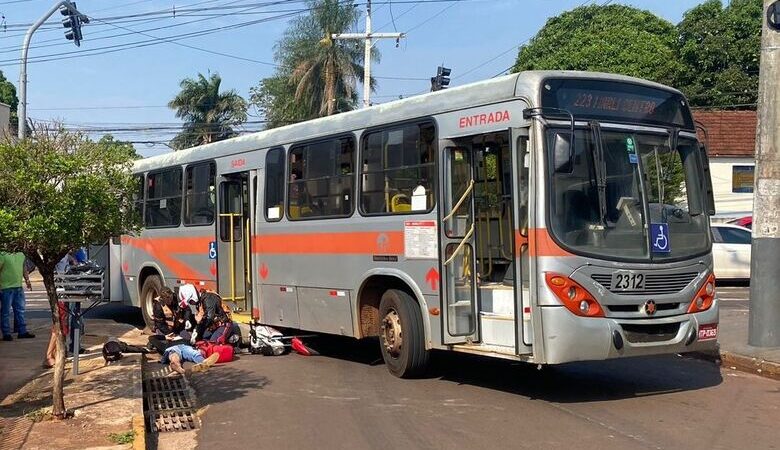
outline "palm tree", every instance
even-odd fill
[[[220,93],[221,77],[215,73],[206,78],[203,74],[199,73],[197,79],[186,78],[180,82],[181,91],[168,105],[171,109],[176,109],[176,117],[185,120],[184,129],[171,141],[171,145],[175,150],[214,142],[231,137],[236,134],[233,127],[246,121],[247,115],[247,102],[234,90]]]
[[[288,29],[277,48],[277,59],[281,61],[283,67],[289,68],[289,78],[294,90],[295,100],[318,117],[330,115],[339,112],[354,109],[357,101],[356,86],[357,82],[363,82],[363,52],[361,42],[353,40],[333,40],[330,35],[346,32],[355,24],[360,15],[353,3],[336,0],[309,0],[309,6],[312,13],[299,19]],[[371,55],[378,60],[378,53]]]

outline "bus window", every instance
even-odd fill
[[[221,198],[220,215],[221,224],[220,229],[220,239],[224,242],[241,241],[243,233],[243,219],[246,195],[245,183],[240,180],[230,180],[220,183]],[[224,214],[233,214],[238,216],[229,217]],[[230,224],[233,223],[232,234]]]
[[[139,174],[135,176],[136,180],[136,189],[133,194],[133,198],[135,210],[138,216],[139,220],[142,220],[144,216],[144,174]]]
[[[412,124],[369,133],[364,137],[363,144],[361,175],[361,206],[363,214],[405,214],[430,211],[435,203],[434,182],[435,130],[432,124]]]
[[[291,148],[289,160],[288,217],[292,220],[320,217],[343,217],[351,215],[353,210],[352,192],[353,188],[355,144],[353,138],[338,138]]]
[[[265,217],[267,221],[276,221],[281,220],[283,214],[284,182],[285,177],[284,172],[284,148],[275,148],[268,151],[266,155],[265,178],[265,201],[264,205],[265,211]]]
[[[215,164],[212,162],[189,166],[186,169],[186,185],[184,209],[184,225],[210,225],[214,223],[215,197]]]
[[[145,226],[148,228],[161,227],[175,227],[180,225],[181,217],[182,175],[182,171],[180,167],[176,167],[154,172],[150,172],[147,176],[147,195],[145,213]]]

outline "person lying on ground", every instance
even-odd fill
[[[163,354],[160,362],[163,364],[169,364],[170,369],[175,373],[186,375],[186,372],[183,366],[183,362],[192,362],[196,364],[191,369],[192,372],[201,372],[207,370],[217,362],[219,356],[216,352],[205,358],[204,351],[197,349],[185,344],[179,344],[167,348]]]

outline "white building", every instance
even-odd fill
[[[710,164],[716,208],[716,217],[723,219],[735,218],[752,215],[753,205],[754,171],[755,161],[754,156],[757,118],[755,111],[698,110],[694,112],[694,119],[706,129],[706,139],[700,132],[700,137],[706,141]]]

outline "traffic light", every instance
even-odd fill
[[[450,84],[450,79],[451,69],[441,66],[437,67],[437,75],[431,78],[431,91],[436,91],[444,89]]]
[[[60,6],[60,13],[67,18],[62,19],[62,24],[64,28],[69,28],[65,32],[66,39],[74,41],[76,46],[80,46],[80,42],[82,39],[81,27],[82,23],[88,23],[89,21],[87,17],[79,13],[76,9],[76,3],[71,1],[72,9],[65,5]]]

